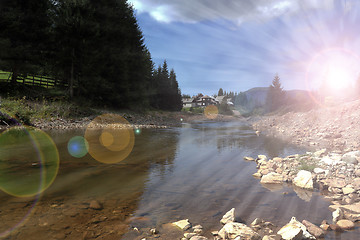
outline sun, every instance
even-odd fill
[[[353,73],[352,69],[348,68],[345,66],[339,67],[335,67],[330,68],[326,77],[326,82],[329,88],[333,89],[334,90],[341,90],[345,88],[351,87],[351,86],[355,79],[354,73]]]
[[[327,89],[330,91],[335,92],[340,90],[349,89],[353,87],[355,83],[359,76],[360,66],[360,58],[351,51],[346,50],[344,49],[336,48],[334,49],[328,49],[316,54],[310,63],[307,70],[306,84],[309,91],[321,91]]]

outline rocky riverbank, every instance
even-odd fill
[[[283,115],[265,116],[253,121],[253,125],[254,129],[261,132],[262,134],[271,135],[285,139],[295,144],[311,147],[314,149],[320,149],[325,148],[333,150],[344,151],[357,150],[360,146],[359,138],[360,140],[360,100],[354,101],[331,107],[322,107],[306,112],[290,112]]]
[[[126,112],[115,112],[117,113],[112,113],[120,116],[127,120],[132,127],[141,129],[146,128],[166,128],[179,126],[183,123],[190,123],[198,121],[214,121],[221,122],[234,121],[239,120],[239,117],[233,116],[223,115],[219,114],[214,118],[209,119],[203,114],[196,114],[185,112],[150,112],[146,113]],[[89,117],[77,118],[78,119],[70,118],[62,118],[40,119],[34,120],[32,125],[37,128],[44,130],[49,130],[82,129],[86,128],[89,124],[96,116],[87,116]],[[0,130],[9,128],[11,126],[3,124],[4,125],[0,125]]]

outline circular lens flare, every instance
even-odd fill
[[[14,127],[7,130],[0,135],[0,167],[1,171],[0,178],[0,189],[5,192],[13,196],[20,197],[30,197],[41,193],[49,187],[55,179],[58,172],[59,164],[59,155],[56,146],[52,140],[47,134],[40,130],[27,127]]]
[[[87,140],[83,137],[79,136],[75,136],[70,139],[68,143],[68,151],[70,155],[77,158],[81,158],[85,156],[88,152],[89,146]]]
[[[105,114],[95,118],[88,126],[85,132],[85,138],[89,144],[89,154],[96,160],[100,162],[110,164],[119,162],[125,159],[131,153],[134,146],[135,137],[134,134],[134,130],[131,124],[119,115],[113,114]]]
[[[204,115],[209,119],[215,119],[218,115],[218,108],[214,105],[211,105],[207,106],[204,110]]]

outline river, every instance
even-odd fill
[[[68,142],[73,136],[84,136],[84,130],[58,131],[47,132],[58,148],[60,162],[59,171],[53,183],[41,196],[31,197],[15,197],[0,191],[0,219],[3,223],[0,227],[0,232],[4,239],[120,239],[137,239],[137,233],[127,229],[135,227],[141,230],[152,227],[157,227],[164,237],[168,231],[163,224],[183,219],[187,219],[195,225],[200,223],[204,228],[204,235],[210,237],[210,232],[221,228],[219,221],[228,210],[235,208],[236,220],[248,224],[257,217],[270,221],[279,226],[283,226],[295,215],[301,222],[304,218],[318,225],[325,219],[331,221],[331,212],[327,209],[330,203],[324,200],[319,192],[295,191],[289,185],[264,186],[251,175],[256,171],[256,163],[243,161],[244,156],[256,157],[260,153],[270,158],[305,153],[306,149],[298,147],[277,139],[256,135],[246,121],[231,122],[218,122],[204,121],[190,124],[184,123],[181,127],[165,129],[143,129],[135,133],[135,144],[129,156],[124,160],[115,164],[106,164],[96,161],[88,154],[81,158],[72,157],[68,151]],[[340,234],[328,233],[325,239],[355,239],[359,231],[357,227],[355,231]],[[18,165],[15,170],[25,176],[30,170],[29,165]],[[89,203],[95,200],[104,205],[102,210],[89,209]]]

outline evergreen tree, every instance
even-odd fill
[[[224,94],[223,90],[224,89],[220,88],[217,95],[219,96],[223,96]]]
[[[272,85],[269,86],[269,88],[266,101],[268,111],[274,111],[280,107],[284,104],[285,96],[285,92],[284,92],[280,82],[280,78],[279,78],[278,74],[276,74],[272,82]]]
[[[29,73],[41,73],[44,68],[45,58],[48,45],[47,39],[49,38],[50,21],[49,14],[50,4],[49,0],[2,0],[0,3],[0,27],[1,31],[0,38],[0,69],[3,70],[12,72],[12,82],[15,84],[19,75],[26,75]]]

